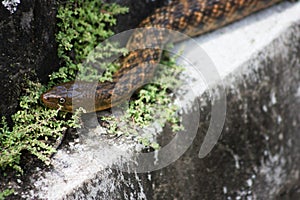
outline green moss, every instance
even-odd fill
[[[114,35],[114,32],[110,28],[117,23],[114,16],[128,12],[128,9],[115,4],[106,4],[101,1],[95,0],[90,0],[80,1],[72,0],[59,8],[57,16],[58,20],[57,24],[59,31],[56,36],[56,40],[58,44],[58,55],[61,60],[61,67],[58,72],[53,73],[50,78],[54,84],[58,80],[64,82],[75,79],[76,74],[79,69],[81,72],[81,79],[90,81],[94,79],[99,79],[99,72],[102,69],[109,69],[106,74],[112,74],[116,69],[118,65],[111,64],[108,68],[105,62],[100,64],[99,68],[83,66],[82,63],[87,60],[89,54],[89,61],[96,59],[108,57],[115,53],[126,53],[126,49],[121,49],[112,44],[107,44],[104,46],[99,45],[104,40]],[[94,51],[96,47],[107,50],[105,55],[98,53]],[[95,52],[91,57],[91,52]]]
[[[9,127],[5,118],[2,118],[0,129],[0,170],[4,170],[8,168],[12,168],[22,173],[22,169],[20,166],[20,161],[22,154],[26,151],[35,156],[47,164],[49,163],[50,157],[55,151],[53,146],[55,141],[61,137],[63,132],[69,127],[75,128],[80,126],[79,119],[79,112],[72,115],[71,119],[66,117],[67,113],[60,112],[57,110],[48,109],[40,103],[40,96],[44,91],[60,81],[66,81],[74,79],[76,71],[82,66],[79,64],[97,44],[114,33],[107,27],[116,24],[115,15],[126,12],[127,8],[122,8],[115,4],[110,5],[101,3],[101,1],[94,0],[84,1],[85,2],[71,0],[68,4],[59,8],[57,18],[60,19],[58,26],[60,29],[56,37],[59,45],[58,54],[62,61],[62,66],[58,72],[55,72],[50,76],[51,80],[47,86],[42,86],[41,84],[28,81],[28,87],[24,90],[24,94],[20,99],[20,108],[18,112],[11,116],[14,124],[14,127]],[[125,51],[116,48],[116,52]],[[75,52],[75,58],[69,56]],[[107,11],[101,12],[102,9]]]
[[[58,54],[62,61],[62,66],[59,71],[51,75],[51,80],[55,80],[58,75],[61,79],[61,73],[66,74],[63,82],[74,79],[78,70],[80,70],[80,79],[89,81],[97,79],[101,81],[107,80],[111,80],[111,76],[119,67],[118,63],[106,63],[102,61],[111,56],[121,53],[124,55],[128,52],[123,48],[119,48],[118,44],[106,43],[101,45],[101,42],[114,34],[109,28],[116,23],[114,16],[118,14],[122,14],[128,11],[126,8],[122,8],[115,4],[109,6],[98,1],[93,0],[89,0],[84,2],[78,1],[74,4],[67,4],[58,11],[58,15],[59,21],[58,26],[60,30],[56,37],[58,44],[59,42]],[[156,149],[160,146],[152,140],[151,136],[140,136],[138,133],[139,130],[151,124],[154,120],[162,126],[170,122],[174,131],[179,131],[182,127],[178,125],[180,120],[176,112],[178,108],[170,103],[173,101],[167,91],[171,88],[174,89],[178,83],[175,76],[183,70],[175,64],[175,58],[166,58],[161,63],[167,67],[160,70],[160,76],[154,81],[159,84],[148,85],[138,92],[137,99],[131,102],[125,115],[117,118],[113,116],[102,118],[109,122],[108,132],[112,134],[121,135],[135,135],[137,140],[146,146],[150,146]],[[99,77],[102,73],[101,69],[105,69],[105,75]],[[120,126],[117,124],[128,124],[125,126]],[[91,67],[92,66],[99,66],[99,68]]]
[[[13,189],[5,189],[4,191],[0,192],[0,200],[4,200],[5,198],[6,197],[7,197],[15,192],[14,191]]]
[[[176,79],[177,75],[184,69],[176,65],[175,57],[167,58],[165,56],[161,63],[164,67],[158,70],[160,72],[154,80],[155,84],[148,84],[139,91],[135,100],[129,102],[129,106],[124,115],[120,117],[116,117],[112,116],[108,117],[103,117],[103,120],[109,121],[110,125],[108,129],[109,134],[125,135],[132,137],[135,136],[135,140],[141,143],[146,147],[151,147],[159,150],[160,146],[155,140],[153,134],[141,134],[143,129],[155,124],[164,127],[166,123],[170,123],[171,127],[174,132],[181,130],[183,128],[180,124],[180,117],[177,112],[179,108],[173,104],[173,100],[168,91],[174,89],[174,90],[179,86],[180,82]]]
[[[60,113],[56,110],[50,110],[41,105],[39,101],[41,93],[44,91],[45,87],[39,84],[28,81],[28,87],[25,92],[25,95],[20,98],[20,109],[12,117],[14,124],[13,128],[8,127],[7,123],[4,117],[2,119],[0,131],[0,166],[2,170],[5,170],[8,166],[20,172],[22,172],[20,165],[21,154],[26,151],[35,156],[47,164],[50,160],[49,156],[55,152],[55,150],[50,141],[54,141],[61,137],[64,130],[68,127],[78,127],[75,118],[78,120],[77,115],[72,115],[75,116],[71,119],[66,120],[66,113]]]

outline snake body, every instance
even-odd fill
[[[62,110],[70,112],[74,110],[72,103],[74,103],[74,96],[76,93],[76,102],[82,105],[86,102],[94,101],[95,105],[85,107],[88,112],[98,111],[107,109],[120,103],[130,97],[133,92],[152,79],[155,71],[160,60],[162,47],[168,40],[167,36],[158,31],[150,31],[150,36],[148,27],[171,29],[188,35],[192,37],[208,32],[245,17],[257,11],[261,10],[279,2],[283,0],[178,0],[170,3],[169,5],[156,9],[154,13],[142,21],[139,26],[141,28],[145,27],[147,29],[137,29],[130,38],[126,46],[130,49],[138,49],[132,51],[122,60],[121,67],[113,76],[113,82],[99,82],[91,92],[92,83],[86,82],[68,82],[54,87],[48,91],[41,95],[41,99],[46,106],[52,108],[57,108],[61,107]],[[152,48],[145,48],[145,44],[149,42],[151,39]],[[144,32],[148,30],[146,38]]]

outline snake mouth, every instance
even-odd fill
[[[62,111],[71,112],[72,114],[73,110],[72,104],[68,104],[66,101],[65,105],[62,105],[58,103],[58,98],[56,97],[52,97],[54,96],[50,94],[46,92],[47,93],[43,93],[40,97],[41,100],[45,106],[51,109],[58,109]]]
[[[54,96],[46,92],[47,93],[43,93],[41,96],[41,100],[44,104],[45,105],[49,108],[54,109],[58,109],[62,107],[63,106],[60,106],[57,102],[57,98],[53,97]]]
[[[41,100],[44,104],[45,105],[49,108],[55,109],[59,109],[59,107],[57,103],[52,101],[55,99],[49,97],[47,94],[48,93],[43,93],[40,98]]]

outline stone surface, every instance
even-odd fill
[[[268,45],[254,54],[224,80],[227,90],[227,111],[225,125],[220,139],[210,154],[203,159],[199,159],[198,153],[208,126],[207,118],[209,109],[204,107],[197,137],[189,150],[178,160],[173,165],[153,173],[155,199],[272,199],[285,197],[292,200],[289,196],[293,196],[298,191],[289,189],[298,187],[299,169],[300,116],[299,112],[300,106],[299,94],[300,76],[300,61],[298,56],[300,52],[300,24],[298,23],[292,26]]]
[[[23,0],[15,7],[15,11],[12,13],[4,6],[3,1],[0,5],[0,86],[1,84],[0,92],[3,94],[0,100],[0,115],[8,117],[15,112],[18,106],[18,99],[26,82],[29,78],[34,79],[38,78],[45,81],[47,80],[49,74],[54,70],[58,68],[58,61],[54,36],[55,26],[55,19],[57,2],[54,0],[49,1],[45,0]]]

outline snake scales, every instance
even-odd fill
[[[143,37],[143,29],[139,29],[133,33],[127,44],[127,47],[143,49],[132,51],[122,60],[121,67],[113,76],[113,81],[98,83],[95,89],[91,91],[91,83],[87,82],[68,82],[54,87],[48,91],[41,95],[41,99],[46,106],[52,108],[60,108],[65,111],[73,112],[72,100],[76,93],[76,101],[87,101],[91,102],[95,101],[95,105],[85,108],[88,112],[104,110],[116,105],[130,97],[133,92],[142,86],[153,77],[156,67],[160,61],[161,51],[161,44],[165,44],[166,39],[163,33],[153,31],[147,38]],[[191,36],[196,36],[223,26],[227,24],[240,19],[252,13],[270,6],[283,0],[177,0],[166,6],[156,9],[154,13],[146,18],[140,23],[139,27],[148,27],[163,28],[175,30]],[[153,48],[143,48],[145,43],[150,39],[153,44]]]

